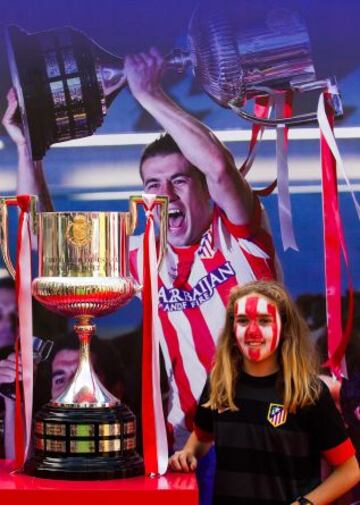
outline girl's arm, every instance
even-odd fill
[[[318,486],[304,496],[314,504],[312,505],[325,505],[331,503],[344,494],[359,482],[360,478],[360,472],[358,463],[356,457],[352,456],[343,463],[337,466],[331,474]],[[291,505],[297,505],[298,501],[294,501]]]
[[[194,430],[189,437],[183,449],[174,453],[169,460],[169,465],[172,470],[177,471],[187,472],[194,471],[197,466],[197,460],[206,454],[212,446],[213,442],[204,442],[200,440]]]

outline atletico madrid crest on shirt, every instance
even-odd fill
[[[287,411],[285,410],[283,405],[271,403],[269,407],[269,409],[267,419],[273,427],[277,428],[285,423],[287,419]]]

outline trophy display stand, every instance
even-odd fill
[[[152,478],[145,475],[127,479],[90,480],[82,481],[35,478],[24,473],[13,472],[13,466],[11,461],[0,460],[0,503],[11,503],[11,505],[23,505],[27,503],[35,503],[39,505],[50,505],[78,504],[96,505],[103,503],[116,503],[136,505],[198,505],[199,500],[195,473],[183,473],[169,472],[159,478]]]

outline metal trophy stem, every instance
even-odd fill
[[[129,212],[54,212],[37,214],[38,252],[39,256],[38,277],[34,279],[32,286],[33,296],[49,310],[75,319],[74,329],[80,341],[79,362],[74,378],[63,393],[46,405],[36,414],[33,438],[34,454],[25,464],[25,471],[31,475],[47,478],[80,480],[85,479],[106,479],[128,477],[138,475],[144,471],[142,458],[136,453],[136,420],[131,411],[102,386],[92,367],[90,356],[90,340],[95,331],[94,317],[101,316],[113,312],[131,300],[140,287],[128,272],[128,237],[134,232],[137,221],[137,205],[143,203],[142,196],[134,196],[130,198]],[[0,199],[0,224],[2,252],[7,266],[14,273],[8,249],[7,216],[7,199]],[[155,204],[160,206],[160,262],[165,250],[167,223],[167,198],[156,197]]]
[[[79,364],[75,376],[64,392],[59,395],[59,397],[51,400],[49,405],[56,406],[63,406],[76,408],[83,407],[91,408],[102,407],[112,407],[116,405],[120,405],[121,402],[116,398],[102,385],[93,369],[90,357],[90,344],[91,338],[95,333],[96,326],[92,322],[93,316],[78,316],[73,327],[78,336],[80,344],[79,353]]]

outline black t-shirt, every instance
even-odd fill
[[[234,413],[228,410],[221,413],[201,406],[208,399],[209,385],[205,386],[195,417],[195,429],[199,436],[213,434],[215,442],[217,463],[214,504],[225,505],[282,505],[291,503],[298,495],[304,495],[319,484],[321,477],[320,468],[321,454],[330,450],[333,460],[336,461],[336,448],[339,447],[338,463],[344,455],[344,447],[349,452],[349,442],[342,419],[334,404],[327,387],[323,384],[320,396],[316,403],[300,409],[294,414],[287,414],[283,408],[282,397],[277,387],[278,374],[262,377],[255,377],[242,373],[236,388],[235,404],[240,409]]]

